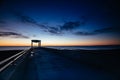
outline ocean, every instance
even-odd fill
[[[120,49],[120,46],[46,46],[46,48],[50,48],[64,50],[64,49],[71,50],[75,50],[79,49],[86,50],[105,50],[116,49]],[[23,50],[31,48],[29,47],[31,46],[11,46],[13,47],[9,46],[0,46],[0,51],[7,50]]]
[[[22,50],[29,49],[31,47],[25,46],[0,46],[0,51],[7,50]]]
[[[65,49],[70,50],[75,50],[79,49],[86,50],[105,50],[116,49],[120,49],[120,46],[50,46],[46,48],[51,48],[63,50]]]

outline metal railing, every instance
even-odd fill
[[[6,64],[0,68],[0,72],[7,68],[9,66],[13,63],[19,58],[25,54],[28,50],[31,50],[30,49],[24,50],[8,58],[7,58],[0,62],[0,65]]]

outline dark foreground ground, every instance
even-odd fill
[[[10,80],[47,80],[120,80],[120,50],[116,49],[112,50],[60,50],[44,48],[37,48],[32,51],[34,55],[34,56],[28,58],[24,64],[23,66],[23,64],[17,69],[16,70],[17,73],[16,74],[15,72]],[[15,51],[8,51],[11,52],[15,52]],[[4,54],[9,54],[7,53],[6,53]],[[0,56],[1,58],[1,54]]]
[[[17,53],[23,50],[7,50],[5,51],[0,51],[0,61],[1,61]]]
[[[88,66],[92,68],[95,68],[100,70],[104,70],[109,72],[113,72],[114,74],[114,72],[118,74],[119,73],[120,75],[120,49],[106,50],[61,50],[51,49],[47,49],[47,50],[63,57],[65,57],[71,60],[73,60],[82,64]]]

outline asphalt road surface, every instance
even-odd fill
[[[85,66],[79,63],[72,60],[68,59],[64,57],[62,57],[53,53],[51,53],[47,51],[42,49],[37,49],[39,50],[34,50],[33,53],[35,55],[31,55],[31,56],[28,62],[27,63],[26,67],[25,68],[24,67],[25,71],[23,75],[24,75],[24,80],[117,80],[117,78],[113,76],[111,76],[113,75],[104,71],[99,71],[101,70],[94,69],[88,66]]]

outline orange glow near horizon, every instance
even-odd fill
[[[119,45],[117,41],[116,43],[113,41],[109,41],[111,42],[106,41],[102,42],[96,41],[84,42],[85,41],[81,42],[77,42],[65,43],[61,43],[53,44],[55,43],[50,43],[44,44],[43,42],[42,46],[88,46],[101,45]]]
[[[102,41],[98,40],[93,40],[95,41],[91,40],[88,41],[86,40],[82,41],[68,41],[70,42],[64,41],[66,42],[62,41],[58,41],[54,42],[56,41],[51,41],[47,42],[46,40],[46,42],[44,41],[42,42],[42,46],[88,46],[101,45],[119,45],[120,44],[119,41],[115,40],[117,41],[113,40],[106,40]],[[31,41],[29,40],[25,40],[27,41],[23,40],[0,40],[0,46],[31,46]]]

